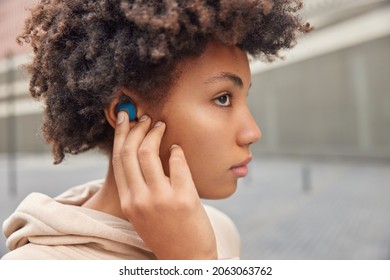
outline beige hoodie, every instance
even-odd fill
[[[32,193],[22,202],[16,210],[3,224],[3,232],[7,239],[7,246],[11,251],[2,257],[2,259],[139,259],[156,259],[154,255],[138,235],[130,223],[122,219],[105,213],[80,206],[86,202],[103,184],[102,179],[72,188],[54,199],[39,193]],[[232,221],[224,214],[213,207],[204,206],[212,224],[217,240],[218,255],[220,259],[239,258],[239,237],[238,232]]]

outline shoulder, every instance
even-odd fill
[[[62,254],[54,247],[29,243],[20,247],[9,252],[2,257],[1,260],[40,260],[61,259],[69,259],[62,252]]]
[[[84,244],[74,244],[52,245],[48,245],[29,243],[7,253],[1,257],[1,260],[121,260],[125,259],[136,260],[154,260],[155,256],[151,252],[140,249],[141,248],[127,246],[125,245],[121,248],[117,250],[112,250],[116,248],[107,246],[107,248],[104,247],[105,244],[100,244],[93,242],[97,240],[91,240],[91,242]],[[116,246],[119,247],[120,243]]]
[[[208,205],[204,205],[207,214],[213,227],[217,242],[218,255],[219,259],[230,259],[239,258],[240,254],[240,238],[239,233],[235,225],[231,219],[227,215],[221,211],[213,207]]]

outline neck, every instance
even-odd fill
[[[110,158],[109,165],[104,184],[100,190],[86,202],[83,206],[84,207],[96,210],[127,220],[124,215],[121,209],[120,204],[120,200],[115,179],[113,170],[111,156]]]

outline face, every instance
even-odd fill
[[[246,176],[248,169],[247,165],[252,157],[249,149],[250,145],[259,139],[261,134],[248,108],[247,103],[248,92],[251,84],[251,79],[248,60],[246,54],[237,47],[228,47],[214,43],[209,43],[205,51],[201,56],[185,60],[179,66],[180,74],[171,91],[167,101],[157,117],[166,123],[166,131],[162,140],[160,151],[165,173],[168,174],[169,147],[173,144],[179,144],[183,149],[193,177],[196,187],[201,198],[210,198],[214,199],[228,197],[236,190],[238,178]]]

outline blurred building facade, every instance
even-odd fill
[[[301,40],[293,50],[285,54],[286,60],[269,65],[257,63],[252,65],[253,82],[251,98],[252,110],[263,132],[263,138],[255,147],[256,153],[301,156],[319,156],[390,159],[390,0],[306,0],[306,9],[304,14],[315,27],[315,31]]]
[[[315,31],[301,39],[295,49],[285,53],[286,60],[269,64],[257,62],[251,64],[253,77],[249,104],[254,116],[262,131],[262,140],[254,145],[254,155],[328,156],[390,159],[390,0],[307,0],[303,17],[308,19],[315,27]],[[41,153],[50,150],[39,135],[42,116],[42,105],[31,100],[28,94],[28,79],[19,66],[29,60],[29,46],[18,46],[15,41],[15,35],[21,31],[26,10],[36,0],[20,0],[16,1],[0,0],[0,104],[0,153]]]

